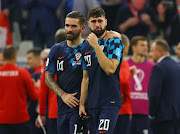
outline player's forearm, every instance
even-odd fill
[[[81,88],[81,92],[80,101],[80,105],[85,105],[86,101],[87,101],[88,91],[89,78],[84,78],[82,79]]]
[[[132,22],[134,21],[132,21],[129,19],[127,20],[123,23],[121,24],[125,27],[126,27],[127,30],[129,27],[132,27],[136,25],[137,24]]]
[[[148,25],[151,32],[155,34],[156,32],[157,34],[157,29],[155,25],[154,25],[152,21],[150,21]]]
[[[81,91],[80,104],[81,105],[85,105],[86,101],[87,101],[88,91],[88,84],[83,83],[85,84],[83,84],[82,82],[82,84],[81,88],[82,86]]]
[[[107,40],[112,38],[115,37],[122,39],[122,38],[121,34],[115,31],[109,30],[111,31],[106,31],[106,36],[105,34],[104,40]]]
[[[96,53],[98,60],[99,63],[101,67],[105,72],[108,76],[109,75],[114,74],[114,73],[116,70],[116,68],[112,61],[106,56],[99,46],[98,44],[98,46],[94,47],[94,49]]]
[[[54,79],[54,74],[50,72],[46,71],[45,80],[46,85],[57,95],[61,97],[65,92],[59,87],[57,83]]]

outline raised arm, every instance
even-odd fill
[[[151,16],[147,14],[142,14],[141,16],[141,20],[148,25],[150,32],[155,33],[153,34],[157,33],[157,29],[156,26],[151,19]]]
[[[94,49],[98,59],[99,63],[101,67],[105,72],[108,75],[114,74],[114,73],[116,70],[120,62],[116,59],[109,59],[104,53],[98,43],[98,39],[96,35],[93,33],[91,33],[88,37],[87,39],[90,44]]]
[[[116,37],[122,39],[121,34],[115,31],[109,30],[111,31],[106,31],[106,34],[103,39],[105,40],[112,39],[110,38]]]
[[[27,70],[23,69],[22,71],[23,71],[21,75],[21,76],[24,80],[25,88],[26,89],[28,94],[30,98],[30,99],[34,100],[38,100],[39,96],[39,87],[35,86],[34,85],[30,74]]]

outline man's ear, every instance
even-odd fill
[[[107,27],[107,19],[105,19],[105,23]]]
[[[162,55],[163,51],[162,48],[158,47],[157,50],[158,50],[158,54],[161,55]]]
[[[81,29],[83,32],[85,28],[85,25],[83,25]]]
[[[131,47],[132,51],[133,51],[135,46],[133,44]]]

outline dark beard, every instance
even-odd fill
[[[102,35],[103,35],[106,30],[106,26],[105,28],[100,30],[101,31],[95,31],[94,29],[94,32],[91,28],[91,32],[93,32],[98,38]]]
[[[67,40],[73,41],[74,40],[78,38],[81,32],[81,30],[80,30],[75,34],[71,32],[66,33],[65,35]],[[72,34],[74,36],[67,36],[67,34]]]

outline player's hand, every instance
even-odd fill
[[[105,37],[102,39],[107,40],[115,37],[120,38],[121,38],[121,34],[117,32],[110,30],[111,31],[107,31]]]
[[[40,124],[38,120],[38,118],[37,116],[35,123],[36,127],[40,128]]]
[[[39,78],[36,82],[35,79],[32,79],[35,87],[41,88],[40,87],[40,80]]]
[[[127,26],[129,27],[137,25],[139,23],[139,19],[135,17],[130,17],[126,22]]]
[[[78,106],[79,104],[79,100],[75,97],[78,93],[77,92],[72,94],[64,93],[61,97],[64,103],[68,105],[68,106],[72,108]]]
[[[87,113],[85,111],[85,106],[84,105],[80,105],[79,108],[79,115],[82,116],[82,115],[87,116]]]
[[[46,116],[44,115],[40,115],[41,121],[42,119],[43,126],[45,126],[46,120]],[[37,116],[35,123],[35,124],[39,129],[41,126],[40,124],[39,121]]]
[[[137,69],[136,66],[132,65],[134,66],[132,66],[128,69],[130,69],[130,77],[131,77],[135,74]]]
[[[142,14],[141,16],[141,20],[147,24],[148,25],[152,24],[151,17],[147,14]]]
[[[10,15],[10,10],[8,8],[4,8],[6,9],[3,9],[3,13],[5,17],[6,15],[6,17]]]
[[[131,17],[128,19],[123,23],[119,25],[119,28],[122,33],[123,33],[130,27],[137,25],[139,23],[139,19],[135,17]]]
[[[95,48],[96,46],[100,46],[98,44],[98,40],[97,36],[93,33],[90,33],[88,37],[87,36],[87,40],[92,47]]]
[[[123,23],[119,25],[119,29],[123,34],[127,29],[128,28],[125,23]]]
[[[126,100],[124,99],[122,99],[122,104],[126,103]]]

